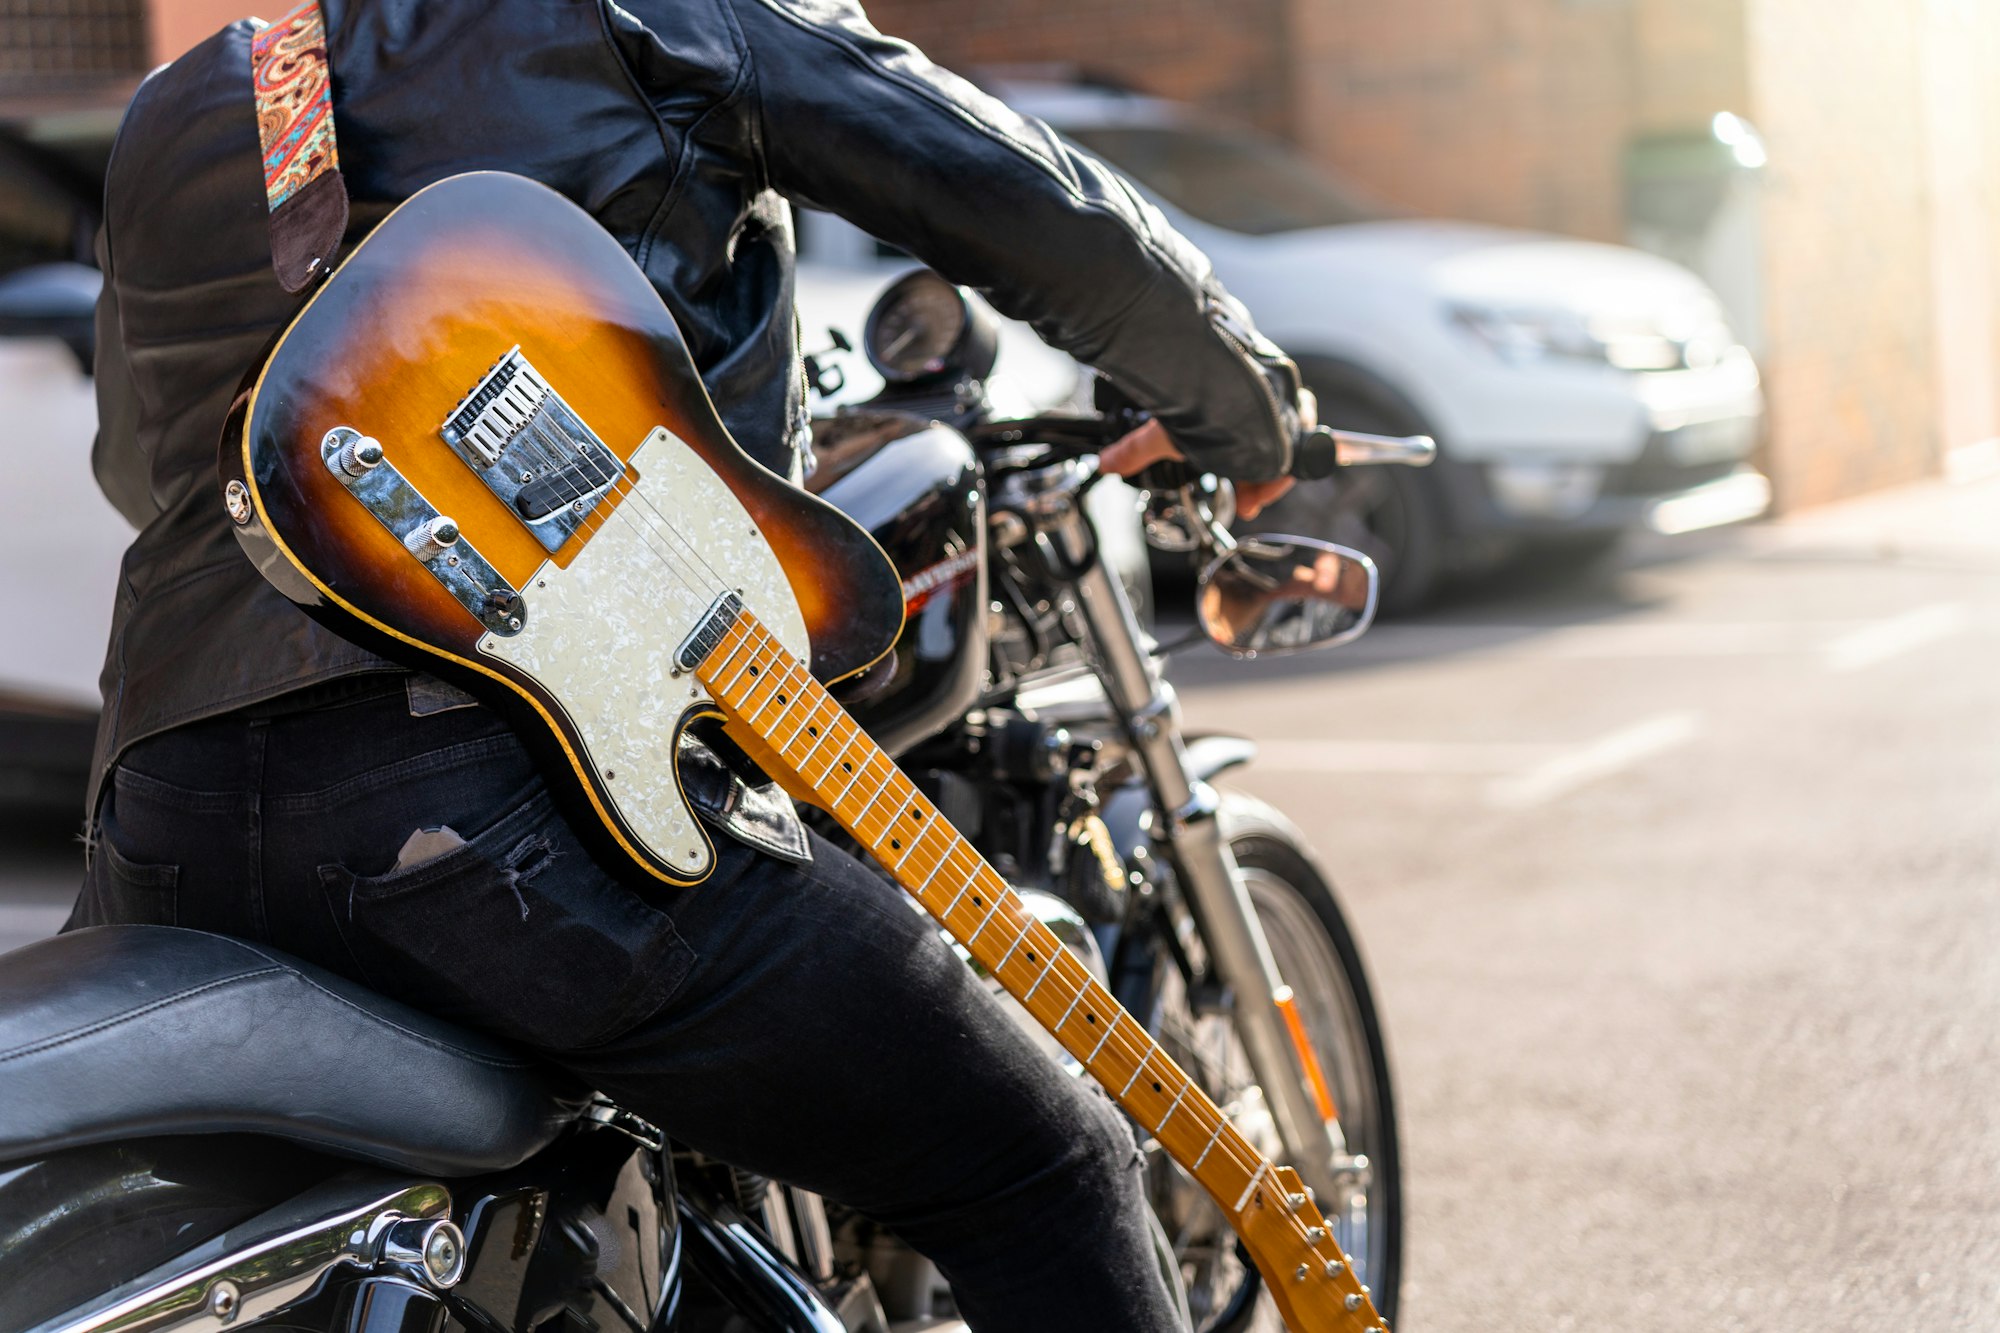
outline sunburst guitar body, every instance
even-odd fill
[[[1378,1330],[1382,1324],[1293,1172],[1267,1162],[846,714],[825,685],[866,669],[891,649],[903,622],[902,580],[867,533],[843,514],[752,461],[725,431],[662,300],[619,244],[573,203],[524,178],[487,171],[449,178],[418,193],[385,219],[310,298],[236,401],[220,452],[221,499],[245,551],[276,587],[336,631],[402,662],[452,678],[510,717],[604,864],[639,884],[696,885],[713,867],[714,846],[685,801],[674,768],[677,734],[695,718],[718,715],[776,779],[825,809],[1066,1047],[1225,1210],[1294,1330]]]

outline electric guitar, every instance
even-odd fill
[[[1292,1330],[1357,1332],[1385,1327],[1294,1172],[1267,1161],[852,720],[825,686],[864,670],[889,650],[902,626],[900,577],[862,527],[749,459],[722,427],[667,309],[627,253],[584,212],[541,184],[484,171],[446,179],[420,192],[387,217],[308,300],[234,404],[219,457],[224,506],[244,548],[272,584],[340,634],[455,681],[509,715],[604,862],[671,885],[699,883],[713,864],[713,847],[681,792],[672,757],[681,728],[712,715],[793,793],[824,808],[1087,1069],[1225,1211]]]

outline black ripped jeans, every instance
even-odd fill
[[[965,1318],[983,1333],[1176,1329],[1179,1325],[1149,1236],[1130,1130],[1107,1100],[1062,1074],[1020,1032],[897,889],[821,841],[810,866],[792,866],[719,836],[716,873],[697,887],[640,896],[592,863],[506,725],[477,705],[414,717],[403,677],[353,677],[262,708],[182,727],[131,748],[106,794],[93,864],[71,925],[130,922],[180,925],[264,941],[416,1006],[535,1049],[697,1149],[840,1200],[889,1226],[937,1263],[955,1287]],[[411,832],[444,825],[466,841],[437,840],[395,869]]]

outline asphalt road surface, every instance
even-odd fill
[[[1355,646],[1312,658],[1237,664],[1206,654],[1176,664],[1190,727],[1237,730],[1268,742],[1260,762],[1235,780],[1287,810],[1326,855],[1368,953],[1392,1045],[1404,1121],[1410,1245],[1405,1330],[1922,1330],[2000,1327],[2000,670],[2000,479],[1903,492],[1753,530],[1637,546],[1585,577],[1518,574],[1419,621],[1383,626]],[[61,833],[0,832],[0,948],[58,925],[77,870]]]

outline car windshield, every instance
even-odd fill
[[[1370,220],[1380,215],[1359,203],[1315,167],[1277,143],[1253,135],[1179,126],[1101,126],[1065,129],[1063,133],[1186,213],[1213,225],[1241,233],[1261,235]]]

